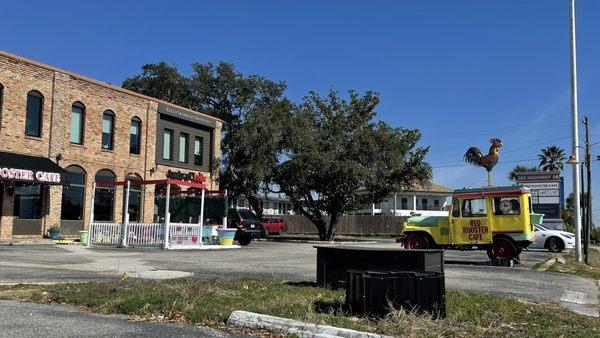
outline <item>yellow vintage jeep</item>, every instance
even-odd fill
[[[407,219],[400,235],[400,239],[406,248],[413,249],[438,248],[451,249],[474,249],[486,250],[490,259],[512,259],[518,256],[522,250],[532,243],[534,236],[533,223],[540,223],[543,215],[531,213],[531,197],[529,188],[522,186],[501,187],[455,190],[452,197],[451,209],[448,217],[430,216],[414,216]]]

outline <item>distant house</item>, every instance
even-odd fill
[[[263,210],[263,215],[293,215],[294,213],[293,208],[291,203],[288,198],[277,196],[259,196],[259,203]],[[230,198],[228,201],[230,208],[241,209],[251,209],[249,202],[245,197],[240,196],[236,198]]]
[[[413,215],[434,216],[448,216],[449,205],[446,201],[452,196],[454,190],[434,183],[424,186],[419,186],[412,190],[394,193],[390,195],[387,199],[380,203],[372,204],[370,208],[359,210],[355,213],[360,214],[383,215],[409,216]]]

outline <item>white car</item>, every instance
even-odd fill
[[[543,226],[538,224],[534,224],[535,233],[535,237],[534,242],[527,248],[534,249],[547,249],[551,252],[561,252],[566,249],[573,249],[575,244],[575,234],[558,230],[549,229]]]

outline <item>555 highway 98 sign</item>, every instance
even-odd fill
[[[520,172],[516,174],[518,184],[526,186],[531,189],[533,211],[537,213],[541,213],[545,215],[545,219],[551,219],[556,220],[561,218],[560,176],[560,172]]]

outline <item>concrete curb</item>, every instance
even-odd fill
[[[233,311],[227,321],[228,324],[242,327],[264,329],[289,333],[304,338],[315,337],[322,338],[337,337],[352,338],[367,337],[371,338],[390,337],[376,334],[347,329],[324,325],[312,324],[294,320],[244,311]]]
[[[308,240],[298,239],[267,239],[267,241],[275,242],[296,243],[320,244],[342,244],[346,245],[357,244],[376,244],[379,242],[375,241],[336,241],[332,242],[328,241]]]

